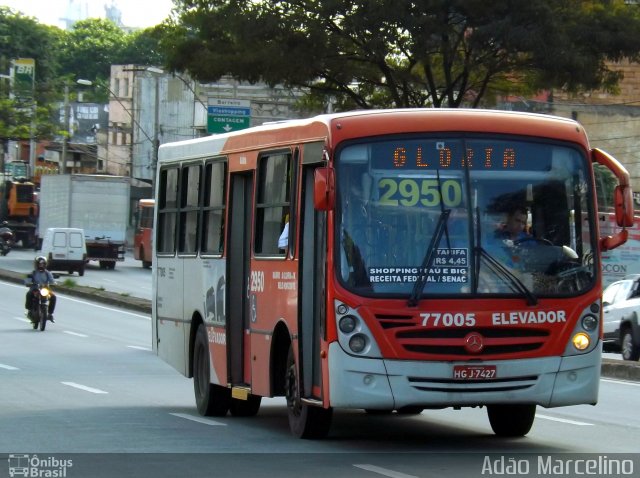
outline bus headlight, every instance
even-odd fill
[[[598,319],[594,316],[589,314],[589,315],[584,316],[582,319],[582,327],[587,331],[593,331],[597,328],[598,324]]]
[[[590,346],[591,340],[588,334],[580,332],[573,336],[572,341],[573,344],[576,349],[581,351],[585,350]]]
[[[356,318],[350,315],[342,317],[339,321],[339,325],[340,331],[346,334],[352,333],[356,328],[357,322]]]
[[[367,339],[365,335],[361,334],[355,334],[350,338],[349,342],[349,346],[351,350],[355,353],[362,353],[365,349],[367,345]]]
[[[374,335],[369,328],[365,319],[360,315],[359,311],[336,299],[334,306],[335,314],[335,328],[337,335],[337,339],[343,351],[351,355],[370,358],[382,358],[381,352]]]

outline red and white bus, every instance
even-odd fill
[[[155,199],[139,199],[135,219],[134,248],[134,259],[142,261],[143,268],[150,268],[152,265],[152,260],[153,252],[152,248],[153,234],[153,227],[155,203]]]
[[[486,406],[491,427],[497,435],[520,436],[529,432],[537,406],[550,407],[597,403],[601,360],[602,303],[601,251],[617,247],[627,239],[624,228],[607,237],[599,237],[593,162],[603,165],[618,178],[614,188],[619,226],[633,224],[628,172],[612,156],[590,147],[583,128],[575,121],[549,116],[496,111],[416,109],[349,112],[270,124],[231,133],[162,145],[159,151],[153,290],[153,346],[157,354],[187,377],[193,377],[197,408],[202,415],[256,415],[263,397],[285,396],[291,432],[298,437],[322,437],[328,433],[334,408],[362,409],[370,413],[416,414],[426,409]],[[529,223],[525,240],[501,239],[494,230],[515,206],[526,208]]]

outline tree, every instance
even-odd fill
[[[123,49],[119,54],[119,58],[118,63],[123,64],[158,65],[163,65],[166,60],[160,48],[160,40],[162,30],[158,27],[152,27],[147,29],[137,30],[130,33],[125,37],[125,45]]]
[[[52,97],[52,91],[49,86],[57,73],[57,61],[52,52],[56,51],[62,36],[62,31],[55,27],[41,25],[34,19],[15,12],[5,7],[0,7],[0,71],[4,76],[9,74],[13,60],[20,58],[30,58],[35,60],[35,89],[24,95],[15,95],[14,86],[7,80],[0,82],[0,154],[6,152],[8,141],[30,139],[32,134],[37,138],[49,138],[53,135],[55,128],[51,121],[51,112],[48,106]]]
[[[215,81],[227,73],[240,80],[309,88],[316,97],[334,96],[342,108],[449,106],[479,106],[490,103],[494,94],[523,94],[541,89],[561,88],[571,92],[601,88],[613,91],[622,75],[607,68],[607,60],[639,59],[640,15],[638,5],[627,5],[624,0],[539,0],[527,2],[519,0],[302,0],[176,0],[176,18],[166,21],[162,46],[171,70],[186,71],[199,81]]]
[[[63,48],[59,54],[60,58],[61,71],[79,78],[88,79],[94,81],[98,79],[108,79],[110,75],[110,68],[112,64],[119,63],[121,52],[126,48],[125,32],[110,20],[93,18],[76,22],[70,31],[65,34]]]
[[[55,76],[57,69],[56,56],[52,54],[59,46],[62,37],[63,31],[57,28],[40,24],[36,19],[15,12],[9,8],[0,6],[0,73],[8,74],[12,59],[21,58],[33,58],[36,62],[36,82],[45,83]]]

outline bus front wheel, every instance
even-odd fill
[[[501,404],[499,405],[488,405],[487,410],[489,421],[492,429],[496,435],[504,437],[517,437],[526,435],[530,430],[534,421],[536,409],[536,404]]]
[[[291,345],[288,354],[285,378],[285,391],[288,413],[288,418],[290,429],[293,435],[299,438],[324,438],[328,433],[331,425],[332,415],[332,409],[327,409],[309,405],[303,402],[300,395],[299,378],[294,356],[293,345]]]
[[[193,352],[193,368],[194,390],[198,412],[204,416],[225,416],[229,409],[231,402],[231,396],[230,389],[222,386],[210,383],[210,365],[207,332],[204,324],[200,324],[196,335]]]

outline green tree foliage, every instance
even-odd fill
[[[147,29],[137,30],[130,33],[125,37],[125,47],[119,54],[119,64],[126,64],[153,65],[160,66],[165,64],[165,58],[160,48],[160,40],[163,30],[159,27],[152,27]]]
[[[360,107],[479,106],[490,102],[494,94],[523,94],[540,89],[560,88],[572,92],[602,88],[614,90],[621,75],[607,68],[607,60],[638,59],[640,30],[639,7],[620,0],[493,0],[285,0],[176,0],[176,16],[165,24],[162,45],[171,70],[186,71],[201,81],[215,81],[226,73],[245,81],[307,87],[319,98],[334,96],[340,107]]]
[[[65,84],[71,87],[72,95],[74,90],[83,88],[75,83],[77,79],[88,79],[96,86],[84,89],[88,101],[107,102],[110,70],[112,64],[164,64],[158,47],[159,39],[153,28],[126,33],[110,21],[101,19],[89,19],[78,22],[68,31],[38,23],[36,19],[17,13],[6,7],[0,7],[0,74],[9,75],[12,60],[19,58],[33,58],[36,64],[35,105],[32,98],[27,99],[13,98],[15,90],[7,79],[0,80],[0,140],[4,150],[8,140],[29,139],[32,133],[31,118],[35,114],[35,134],[38,139],[49,139],[60,132],[57,118],[60,104],[63,100]]]
[[[58,48],[62,39],[63,31],[57,28],[39,24],[35,18],[25,16],[6,7],[0,6],[0,73],[8,75],[12,59],[20,58],[34,58],[37,64],[36,75],[36,82],[42,84],[54,77],[57,71],[57,57],[53,54]]]
[[[126,47],[125,33],[116,24],[109,20],[95,18],[80,21],[75,23],[70,31],[65,33],[63,49],[60,53],[60,63],[62,72],[66,72],[74,75],[78,78],[88,79],[93,81],[100,78],[109,78],[111,64],[119,62],[121,53]]]
[[[57,74],[57,57],[51,53],[57,50],[61,40],[63,32],[57,28],[41,25],[34,19],[15,12],[6,7],[0,7],[0,73],[9,76],[13,60],[20,58],[30,58],[36,60],[35,81],[33,96],[23,97],[13,95],[11,82],[7,79],[0,80],[0,153],[5,152],[8,140],[30,139],[32,132],[38,137],[47,138],[52,136],[54,128],[50,121],[51,111],[48,106],[52,97],[52,92],[49,86]]]

